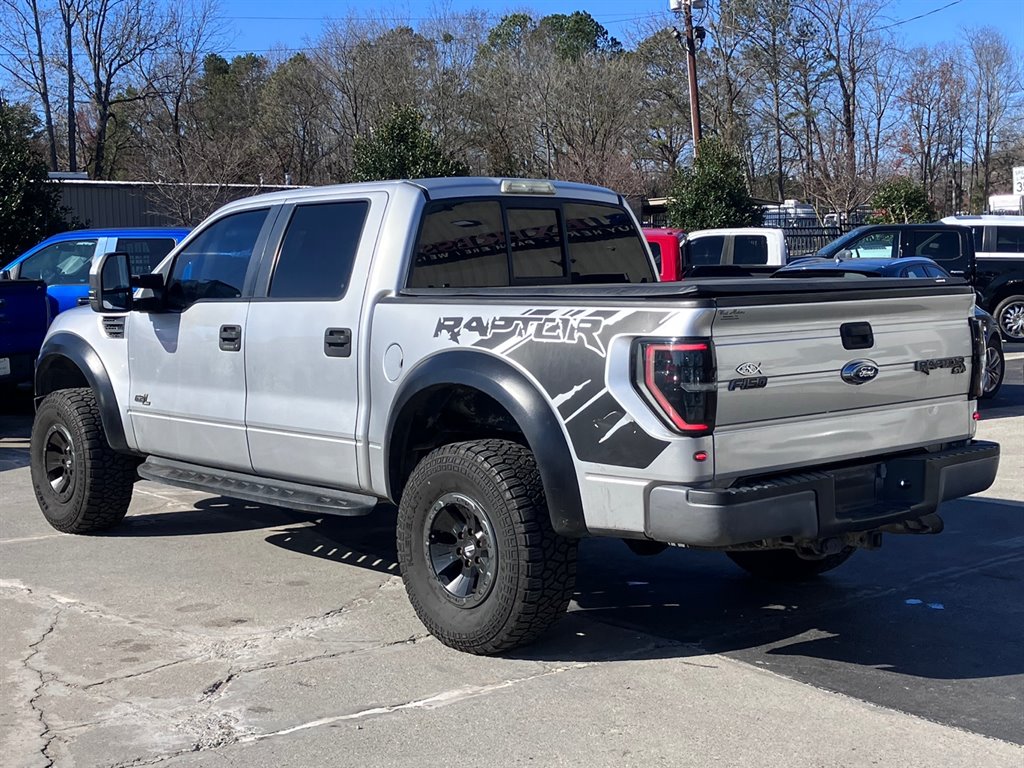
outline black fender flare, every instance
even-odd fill
[[[77,335],[66,332],[57,332],[46,338],[40,351],[35,370],[35,391],[37,403],[43,396],[63,387],[53,386],[54,366],[61,359],[69,360],[77,367],[96,396],[107,441],[113,450],[127,452],[131,451],[127,443],[120,411],[110,378],[98,354],[89,343]]]
[[[588,535],[574,461],[557,415],[532,381],[522,372],[506,361],[486,353],[461,349],[435,354],[416,365],[405,377],[396,395],[389,414],[383,447],[383,453],[388,473],[388,496],[393,499],[392,477],[394,465],[392,438],[401,421],[412,415],[405,414],[406,407],[417,394],[431,387],[448,384],[470,387],[486,394],[506,409],[519,427],[538,464],[553,528],[559,534],[570,537],[580,537]]]

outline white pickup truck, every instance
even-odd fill
[[[655,258],[661,282],[669,282],[697,276],[728,276],[739,270],[748,273],[767,275],[788,263],[789,254],[784,233],[782,229],[757,227],[753,228],[730,228],[697,230],[690,232],[669,228],[645,228],[643,232]]]
[[[999,446],[973,440],[984,353],[969,285],[929,279],[730,279],[659,283],[635,218],[620,196],[603,188],[549,181],[462,178],[387,182],[284,191],[230,203],[207,219],[150,275],[131,278],[127,253],[108,253],[92,264],[91,305],[60,314],[47,334],[36,369],[37,410],[31,438],[31,476],[41,511],[58,531],[95,534],[122,521],[138,477],[318,514],[369,515],[381,500],[399,504],[397,550],[408,595],[422,622],[445,644],[474,653],[500,653],[536,638],[565,610],[573,592],[577,541],[584,536],[619,536],[648,551],[665,544],[723,551],[751,573],[770,578],[807,578],[837,567],[859,548],[876,548],[884,533],[937,533],[939,503],[988,488],[997,473]]]

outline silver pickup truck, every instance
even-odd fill
[[[973,441],[983,350],[970,287],[928,280],[732,279],[659,284],[636,220],[620,196],[606,189],[559,182],[462,178],[336,186],[263,195],[230,204],[206,219],[151,275],[131,278],[126,254],[109,253],[93,263],[91,305],[61,314],[48,332],[36,369],[37,409],[31,443],[32,480],[43,515],[59,531],[94,534],[124,518],[137,477],[318,514],[368,515],[382,499],[399,505],[397,540],[402,575],[417,615],[443,643],[473,653],[499,653],[535,639],[565,610],[573,590],[577,541],[584,536],[618,536],[643,553],[671,545],[724,551],[747,571],[768,578],[803,578],[835,568],[859,548],[877,548],[883,533],[936,533],[939,503],[988,488],[997,473],[998,445]]]

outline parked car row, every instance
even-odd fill
[[[127,253],[133,274],[145,274],[153,271],[160,262],[191,230],[184,228],[120,228],[116,229],[84,229],[57,234],[44,240],[0,269],[0,385],[17,385],[31,382],[34,362],[47,329],[57,314],[85,302],[88,296],[90,268],[96,256],[111,252]]]

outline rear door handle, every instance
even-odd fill
[[[844,348],[848,350],[869,349],[873,347],[874,340],[873,335],[873,331],[869,323],[865,322],[851,322],[840,325],[840,334]]]
[[[219,348],[224,351],[236,352],[241,350],[241,326],[237,325],[221,325],[219,335]]]
[[[351,330],[347,328],[329,328],[325,330],[324,339],[324,352],[326,356],[333,357],[350,357],[352,337]]]

